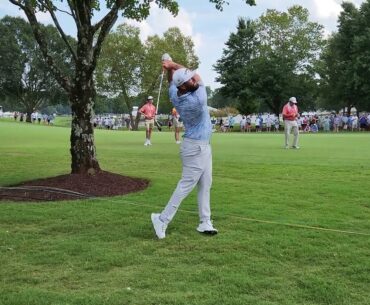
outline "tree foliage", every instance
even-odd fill
[[[266,105],[269,110],[277,114],[281,111],[282,105],[290,96],[294,95],[298,97],[302,106],[312,105],[313,93],[316,92],[315,68],[323,43],[322,34],[323,26],[309,21],[308,10],[298,6],[293,6],[286,12],[279,12],[275,10],[269,10],[256,21],[239,19],[236,33],[231,34],[224,50],[222,58],[215,64],[215,69],[219,74],[218,80],[223,86],[221,90],[227,96],[238,98],[238,109],[244,113],[259,111]]]
[[[38,110],[48,104],[65,103],[67,99],[65,95],[51,73],[42,57],[40,50],[33,36],[31,29],[24,19],[11,17],[7,16],[0,20],[1,43],[0,52],[0,86],[3,97],[7,99],[12,110],[22,111],[27,113],[27,121],[31,121],[30,115],[34,110]],[[51,51],[54,52],[56,59],[61,62],[66,62],[70,61],[69,55],[59,37],[55,28],[51,26],[41,26],[42,31],[48,34],[50,38],[49,42]],[[64,72],[71,74],[71,71]]]
[[[103,46],[101,56],[97,68],[97,86],[98,90],[109,95],[117,96],[121,101],[125,103],[127,109],[131,112],[133,105],[139,106],[146,101],[146,97],[150,95],[154,96],[156,102],[159,92],[160,79],[162,71],[161,66],[158,64],[163,53],[168,52],[177,61],[183,63],[187,66],[194,68],[198,66],[199,62],[198,58],[195,54],[192,38],[184,36],[178,28],[170,28],[164,33],[163,38],[156,35],[150,37],[143,43],[139,39],[140,32],[138,28],[125,24],[121,24],[113,33],[109,34]],[[159,105],[159,109],[160,113],[168,113],[172,107],[167,97],[167,83],[165,80],[162,84],[161,99]],[[137,124],[135,124],[133,129],[137,129]]]
[[[370,82],[368,76],[370,72],[370,54],[369,50],[370,42],[370,1],[365,1],[358,10],[352,3],[344,2],[342,5],[343,10],[340,15],[338,21],[338,32],[333,34],[330,38],[323,54],[320,67],[321,85],[321,106],[327,108],[338,110],[346,108],[348,112],[353,106],[361,110],[370,110],[370,103],[369,99],[370,91]]]

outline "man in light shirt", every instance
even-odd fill
[[[156,113],[156,108],[153,104],[153,97],[149,96],[145,105],[138,110],[145,118],[146,136],[146,140],[144,144],[144,146],[152,145],[151,141],[151,137],[153,126],[154,128],[154,121]]]
[[[161,213],[152,213],[151,217],[153,226],[156,234],[159,239],[164,239],[168,224],[172,221],[181,203],[193,189],[196,185],[198,188],[198,195],[197,195],[200,223],[196,230],[201,233],[213,235],[219,232],[213,226],[211,221],[210,200],[210,190],[212,182],[212,155],[210,143],[210,139],[212,134],[212,126],[207,104],[207,95],[205,87],[199,75],[192,71],[174,62],[167,58],[162,61],[162,67],[167,71],[169,84],[169,91],[170,99],[182,119],[185,129],[181,145],[180,154],[182,162],[182,176],[166,206]]]
[[[283,107],[283,111],[282,113],[285,126],[285,148],[288,149],[289,147],[289,139],[291,131],[293,128],[294,139],[292,148],[297,149],[299,149],[298,143],[298,139],[299,133],[297,120],[298,116],[298,112],[297,101],[295,97],[291,97],[288,103]]]

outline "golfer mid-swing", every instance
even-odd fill
[[[218,230],[213,227],[211,220],[210,201],[210,190],[212,182],[212,155],[210,143],[212,128],[209,112],[207,106],[207,96],[205,87],[201,80],[200,76],[193,71],[185,68],[169,59],[165,58],[162,62],[162,66],[167,72],[170,85],[169,90],[169,96],[174,106],[179,113],[184,123],[185,131],[181,145],[180,152],[182,163],[182,176],[177,186],[164,210],[160,214],[152,213],[151,218],[156,234],[159,239],[165,238],[166,228],[175,215],[182,201],[193,189],[197,184],[198,190],[197,196],[200,221],[196,231],[207,234],[217,234]]]

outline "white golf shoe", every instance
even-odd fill
[[[214,229],[212,222],[209,220],[201,222],[197,228],[197,230],[198,232],[210,235],[215,235],[219,232],[218,231],[215,227]]]
[[[157,237],[159,238],[157,239],[161,239],[165,238],[165,233],[167,226],[164,222],[161,221],[159,217],[161,215],[157,213],[152,213],[151,216],[152,223]]]

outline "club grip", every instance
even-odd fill
[[[172,59],[168,53],[164,53],[162,56],[161,60],[163,61],[166,60],[172,60]]]

